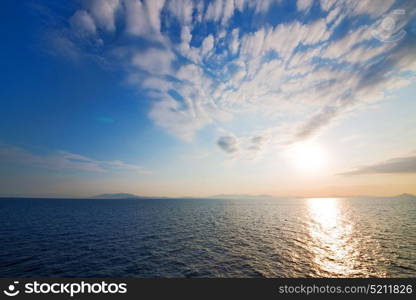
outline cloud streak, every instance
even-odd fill
[[[151,172],[143,167],[138,165],[130,164],[118,160],[110,161],[105,161],[95,160],[88,157],[64,151],[56,151],[43,154],[36,154],[19,147],[7,145],[0,145],[0,160],[2,163],[15,164],[53,170],[72,170],[94,172],[126,171],[132,171],[145,174]]]
[[[391,159],[377,164],[365,166],[349,172],[341,173],[341,175],[350,176],[354,175],[371,174],[403,174],[416,173],[416,156],[410,156],[406,157],[400,157]]]

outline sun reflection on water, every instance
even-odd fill
[[[309,224],[309,233],[312,239],[312,243],[311,247],[314,254],[314,263],[316,264],[319,275],[344,276],[351,276],[354,272],[354,258],[356,251],[352,236],[353,231],[352,224],[346,220],[342,214],[339,201],[341,199],[333,198],[309,198],[307,202],[308,211],[310,219]]]

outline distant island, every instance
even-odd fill
[[[99,199],[131,199],[148,198],[132,194],[126,193],[115,193],[113,194],[102,194],[96,195],[90,198]]]
[[[188,196],[178,197],[156,196],[143,196],[127,193],[107,193],[103,194],[99,194],[92,196],[83,197],[71,195],[55,194],[47,194],[25,195],[0,195],[0,199],[17,198],[43,198],[47,199],[51,198],[56,199],[249,199],[253,200],[260,199],[270,199],[293,198],[313,198],[315,197],[297,196],[292,196],[288,197],[280,196],[275,196],[264,194],[257,195],[243,194],[221,194],[203,197],[192,197]],[[329,196],[323,196],[318,198],[325,198],[327,197],[334,198],[390,198],[416,200],[416,195],[411,194],[407,193],[402,194],[393,196],[370,196],[366,195],[336,196],[337,195]]]
[[[91,197],[89,198],[98,199],[164,199],[169,197],[153,196],[141,196],[133,194],[127,193],[109,193],[105,194],[99,194]]]
[[[259,195],[241,194],[218,194],[220,195],[215,195],[207,198],[212,198],[231,199],[255,199],[272,198],[277,198],[275,197],[270,195],[264,194]],[[278,198],[280,198],[279,196]]]
[[[219,199],[217,198],[226,199],[255,199],[270,198],[274,198],[273,196],[269,195],[259,195],[237,194],[223,194],[215,195],[207,197],[168,197],[146,196],[141,196],[133,194],[127,193],[108,193],[104,194],[99,194],[91,197],[89,198],[100,199],[152,199],[175,198],[193,198],[197,199],[201,198],[207,199],[214,198]]]
[[[416,200],[416,196],[412,194],[404,193],[395,197],[392,198],[408,199],[412,199]]]
[[[141,196],[133,194],[127,193],[108,193],[104,194],[98,194],[89,198],[96,199],[163,199],[174,198],[183,199],[187,198],[202,199],[250,199],[254,200],[259,199],[268,199],[287,198],[285,197],[275,197],[271,195],[263,194],[259,195],[239,194],[220,194],[207,197],[169,197],[147,196]],[[384,198],[389,198],[410,199],[415,199],[416,201],[416,196],[408,193],[404,193],[399,195],[387,197],[381,197]],[[353,197],[375,197],[373,196],[350,196]],[[293,198],[306,198],[304,197],[290,197]]]

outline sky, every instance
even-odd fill
[[[416,7],[413,0],[323,0],[317,1],[251,0],[141,0],[19,1],[5,0],[0,5],[0,32],[3,41],[0,50],[0,196],[70,196],[81,197],[104,193],[131,193],[144,196],[201,197],[222,194],[238,194],[309,197],[368,195],[385,196],[416,192]]]

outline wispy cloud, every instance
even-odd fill
[[[99,53],[105,60],[118,62],[123,68],[129,81],[147,94],[152,103],[149,115],[152,121],[170,134],[190,142],[199,130],[210,125],[219,128],[238,120],[247,114],[260,116],[264,122],[262,128],[248,126],[248,133],[240,135],[218,136],[216,145],[228,154],[237,152],[241,141],[266,132],[279,132],[272,129],[281,126],[292,129],[285,135],[291,135],[287,142],[295,142],[313,137],[350,112],[384,98],[385,93],[414,82],[416,67],[416,36],[409,33],[393,41],[384,37],[395,37],[407,29],[416,12],[413,1],[358,1],[346,0],[317,2],[301,0],[292,3],[298,11],[298,16],[279,24],[271,24],[265,16],[271,7],[282,9],[282,1],[206,1],[99,0],[83,2],[69,19],[71,27],[56,42],[70,55],[79,49],[91,54],[91,46],[86,40],[94,41],[93,54]],[[306,22],[304,17],[316,9],[322,10],[319,17]],[[398,17],[392,28],[384,28],[383,19]],[[246,16],[245,26],[233,19],[237,14]],[[267,139],[282,141],[281,136],[276,133]],[[252,149],[264,147],[253,142]],[[396,14],[397,9],[404,10],[404,14]]]
[[[121,171],[133,171],[141,173],[149,173],[150,171],[143,167],[138,165],[130,164],[118,160],[110,161],[105,161],[95,160],[88,157],[64,151],[55,151],[42,154],[36,154],[19,147],[8,145],[0,145],[0,161],[3,163],[8,163],[54,170],[74,170],[94,172],[104,172],[120,170]]]
[[[416,173],[416,156],[409,156],[407,157],[401,157],[395,158],[382,162],[372,165],[364,166],[352,171],[343,173],[340,175],[350,175],[373,174],[377,174],[408,173]]]

